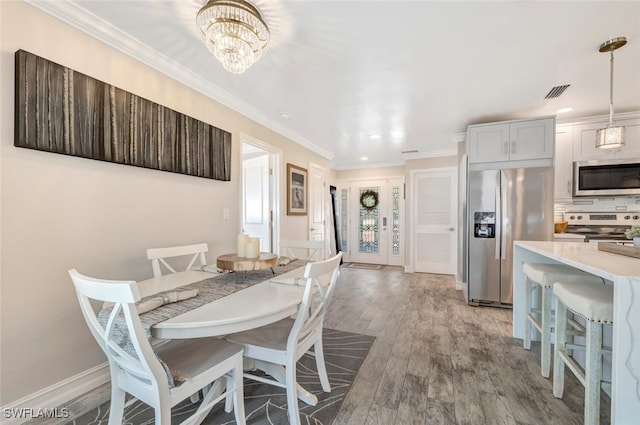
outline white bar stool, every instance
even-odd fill
[[[602,280],[598,277],[566,265],[558,264],[534,263],[524,263],[523,270],[527,284],[525,292],[525,309],[524,336],[523,345],[525,349],[530,350],[531,346],[531,340],[532,324],[541,334],[541,373],[543,377],[548,378],[550,374],[551,352],[552,310],[551,299],[553,283],[558,281],[603,284]],[[533,292],[541,289],[541,309],[533,309],[532,304]],[[581,334],[585,329],[574,321],[569,322],[576,333]]]
[[[556,398],[562,398],[564,387],[564,374],[565,364],[585,387],[584,425],[598,425],[600,421],[600,400],[602,361],[602,354],[611,352],[602,348],[603,324],[613,324],[613,286],[604,284],[565,282],[556,282],[552,288],[556,298],[555,308],[556,312],[556,340],[554,357],[553,393]],[[578,315],[586,320],[586,346],[580,346],[567,341],[567,330],[568,312]],[[585,349],[586,353],[585,369],[581,367],[566,350]]]

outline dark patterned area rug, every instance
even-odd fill
[[[318,377],[314,358],[306,353],[298,362],[297,373],[298,382],[309,391],[318,397],[318,405],[311,406],[299,400],[300,417],[303,424],[330,425],[336,416],[357,373],[368,353],[375,337],[350,333],[325,328],[323,337],[324,341],[325,361],[332,391],[326,394],[322,389]],[[281,425],[288,424],[285,389],[245,379],[244,384],[245,413],[247,418],[247,425]],[[125,410],[123,425],[141,425],[154,423],[153,410],[141,402],[135,402]],[[75,425],[104,425],[108,423],[109,403],[106,403],[68,423]],[[224,413],[224,400],[215,406],[203,423],[209,425],[235,424],[233,413]],[[187,400],[172,409],[172,423],[180,423],[197,408],[197,404],[192,404]]]

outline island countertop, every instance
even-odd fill
[[[523,247],[529,250],[543,255],[553,260],[567,264],[609,280],[613,281],[615,277],[631,277],[640,279],[640,260],[632,257],[600,251],[597,243],[592,243],[557,241],[515,241],[514,245]]]
[[[524,241],[514,241],[513,270],[514,293],[513,304],[513,338],[523,338],[524,322],[524,304],[525,278],[523,272],[523,264],[531,262],[546,263],[562,263],[601,277],[614,286],[614,313],[612,359],[612,395],[611,423],[617,425],[638,424],[637,414],[640,410],[640,259],[598,250],[597,244],[578,242]]]

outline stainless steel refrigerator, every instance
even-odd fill
[[[527,168],[469,171],[467,208],[468,214],[468,300],[470,305],[485,305],[510,306],[513,301],[512,271],[513,267],[513,242],[517,240],[552,240],[554,223],[553,208],[553,167],[535,167]]]

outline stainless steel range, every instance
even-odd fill
[[[640,212],[574,212],[563,212],[564,219],[568,224],[565,233],[585,236],[585,242],[606,242],[633,243],[624,234],[625,230],[629,229],[632,225],[640,225]]]

